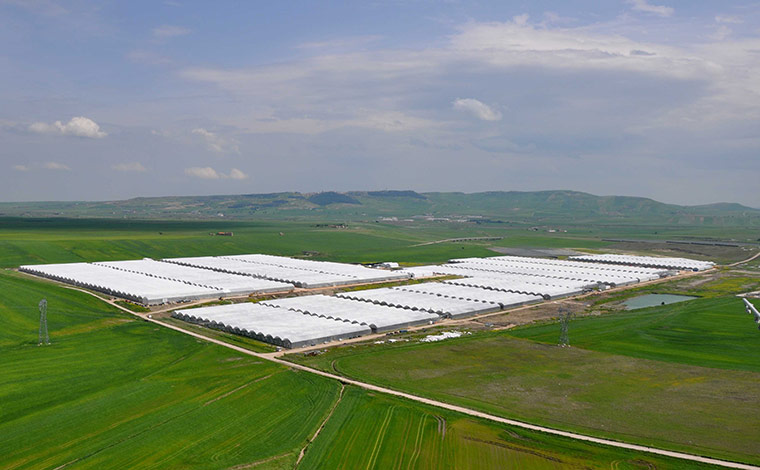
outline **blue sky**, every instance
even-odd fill
[[[0,0],[0,200],[102,200],[143,196],[337,190],[410,189],[421,191],[459,191],[573,189],[599,194],[637,195],[685,205],[731,200],[760,208],[760,3],[628,0],[604,2],[528,1],[216,2],[58,2],[43,0]]]

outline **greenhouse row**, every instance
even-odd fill
[[[570,259],[584,262],[603,263],[670,269],[682,270],[701,271],[712,268],[715,264],[712,262],[695,260],[683,258],[670,258],[646,256],[637,256],[617,254],[597,254],[593,255],[574,256]]]
[[[287,309],[246,302],[244,303],[179,310],[174,312],[172,316],[182,320],[252,338],[286,348],[296,348],[352,338],[371,333],[371,329],[364,325],[308,315]]]
[[[440,319],[439,315],[423,311],[414,311],[406,309],[369,303],[351,299],[324,295],[310,295],[265,301],[261,304],[288,309],[310,315],[356,323],[370,327],[373,333],[396,330],[418,325],[434,322]]]
[[[104,266],[118,270],[140,274],[150,277],[167,279],[182,282],[187,284],[211,288],[221,292],[225,295],[247,295],[253,293],[263,294],[278,293],[292,291],[294,287],[292,284],[274,281],[235,274],[225,273],[149,259],[136,260],[94,263],[95,265]]]
[[[20,266],[19,270],[25,272],[93,290],[148,305],[212,298],[222,295],[221,291],[213,288],[194,285],[167,279],[149,277],[143,274],[118,270],[95,264],[83,263]]]
[[[273,257],[261,258],[262,255],[238,255],[240,256],[208,257],[197,257],[165,259],[166,262],[223,272],[249,276],[289,283],[302,288],[316,288],[367,283],[394,280],[406,279],[410,276],[405,273],[396,272],[367,268],[360,266],[311,261],[299,260],[281,257]],[[274,264],[272,258],[283,260],[278,264]],[[344,266],[339,269],[335,265]]]

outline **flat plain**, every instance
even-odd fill
[[[340,383],[280,366],[146,323],[88,295],[6,270],[0,273],[0,309],[5,327],[0,331],[0,351],[5,365],[0,372],[0,468],[294,468],[300,452],[307,449],[297,468],[487,468],[513,466],[524,468],[706,468],[710,467],[528,432],[349,387],[342,392]],[[462,340],[424,345],[408,344],[361,346],[297,360],[380,383],[380,375],[396,373],[409,379],[406,384],[388,377],[389,385],[500,414],[601,435],[751,462],[743,447],[753,434],[746,431],[758,422],[748,404],[755,402],[757,364],[741,360],[741,349],[730,355],[710,349],[711,367],[689,364],[689,346],[667,348],[672,359],[638,357],[625,349],[607,351],[618,329],[646,327],[621,316],[620,326],[612,325],[605,343],[584,343],[581,319],[572,328],[573,347],[560,351],[552,344],[552,325],[537,325],[535,330],[477,333]],[[342,229],[308,222],[185,222],[67,219],[0,219],[0,266],[13,267],[23,264],[258,252],[354,262],[397,260],[408,263],[442,262],[453,257],[492,255],[497,247],[564,248],[602,251],[616,245],[599,239],[607,235],[668,236],[698,234],[701,228],[576,227],[567,233],[528,232],[524,226],[421,223],[410,226],[353,221]],[[734,425],[712,445],[704,445],[699,430],[688,443],[685,421],[690,417]],[[38,303],[41,298],[48,299],[51,346],[37,346]],[[730,278],[704,289],[718,302],[748,282]],[[272,349],[206,330],[205,334],[263,353]],[[486,242],[422,243],[466,236],[504,237]],[[698,406],[711,395],[724,400],[697,417]],[[729,261],[747,257],[745,248],[720,252]],[[751,338],[725,337],[743,347],[752,347]],[[737,408],[720,418],[714,414],[735,403]],[[235,231],[234,237],[211,236],[218,231]],[[640,432],[647,417],[654,434]],[[620,406],[621,395],[636,406]],[[309,440],[329,416],[316,440]],[[576,420],[584,405],[588,418]],[[657,416],[657,406],[669,411]]]
[[[452,402],[506,417],[633,442],[757,463],[760,450],[755,431],[760,424],[760,412],[754,405],[760,398],[756,384],[760,379],[760,363],[755,352],[760,346],[760,337],[736,296],[726,296],[640,310],[580,318],[571,322],[570,336],[572,347],[558,347],[559,325],[552,323],[507,331],[481,332],[436,343],[419,343],[419,334],[393,344],[370,344],[332,349],[316,357],[290,355],[291,360],[363,380],[444,401]]]

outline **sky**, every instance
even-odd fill
[[[589,1],[435,1],[417,0],[244,2],[0,0],[0,201],[71,200],[110,200],[146,196],[405,189],[421,191],[576,190],[601,195],[642,196],[680,205],[733,201],[760,208],[760,2],[651,0]]]

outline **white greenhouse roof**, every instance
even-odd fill
[[[157,278],[168,279],[198,286],[214,289],[225,295],[240,295],[285,292],[293,290],[294,285],[286,283],[240,275],[220,272],[148,259],[108,262],[100,262],[95,264],[123,271],[138,273]]]
[[[374,304],[346,298],[321,295],[310,295],[304,296],[264,301],[262,304],[284,308],[312,315],[357,323],[368,326],[375,332],[389,331],[436,321],[440,318],[437,314]]]
[[[157,304],[220,297],[220,292],[214,289],[166,279],[150,277],[143,274],[117,270],[104,266],[86,263],[70,263],[64,264],[21,266],[20,270],[26,272],[94,290],[145,304]]]
[[[340,297],[413,310],[420,310],[452,317],[468,316],[501,310],[498,305],[481,302],[470,301],[452,298],[448,298],[422,293],[404,291],[393,288],[381,288],[356,291],[335,294]]]
[[[287,348],[295,348],[351,338],[371,333],[371,329],[367,326],[309,315],[287,309],[246,302],[244,303],[180,310],[173,313],[174,317],[191,322],[203,324],[207,326],[246,336]]]
[[[477,287],[457,285],[435,282],[429,282],[413,285],[396,287],[396,289],[413,292],[420,292],[439,296],[491,303],[499,305],[502,309],[540,301],[544,300],[542,296],[519,293],[499,291],[491,290]]]
[[[574,256],[572,259],[577,261],[603,263],[621,264],[628,265],[650,267],[657,267],[669,269],[688,270],[699,271],[712,268],[715,264],[711,262],[695,260],[684,258],[675,258],[644,256],[640,256],[613,254],[597,254],[593,255]]]

